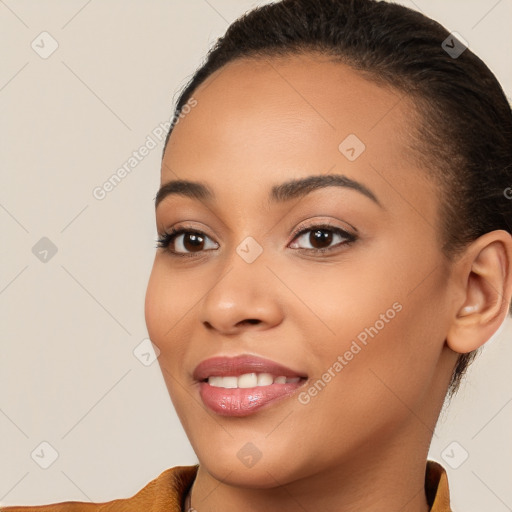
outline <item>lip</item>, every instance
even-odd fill
[[[299,377],[307,378],[304,373],[295,371],[276,362],[256,356],[244,355],[233,357],[226,357],[220,356],[207,359],[201,362],[195,369],[193,373],[194,380],[202,381],[211,376],[239,376],[248,373],[270,373],[276,376],[284,376],[288,378]]]
[[[265,406],[269,406],[289,397],[306,382],[307,376],[303,372],[299,372],[273,361],[255,356],[242,355],[234,357],[214,357],[203,361],[194,369],[193,376],[199,384],[199,393],[204,405],[217,414],[224,416],[247,416],[253,414]],[[269,373],[275,376],[284,376],[288,378],[301,377],[299,382],[276,384],[247,388],[224,388],[210,386],[206,379],[211,376],[239,376],[247,373]]]

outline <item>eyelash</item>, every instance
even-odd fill
[[[316,254],[321,254],[333,251],[342,246],[348,246],[357,240],[356,236],[340,228],[335,227],[328,224],[317,224],[306,227],[297,229],[292,235],[292,241],[298,237],[308,232],[318,230],[329,231],[340,236],[346,240],[339,243],[332,247],[323,249],[308,249],[300,248],[296,250],[303,251],[312,252]],[[171,228],[170,232],[165,232],[157,238],[157,248],[167,249],[172,256],[183,257],[194,257],[206,251],[202,251],[187,253],[179,253],[168,249],[170,245],[176,237],[182,234],[191,233],[207,238],[211,238],[203,232],[191,227],[184,226],[177,228]]]

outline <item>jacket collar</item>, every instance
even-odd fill
[[[438,463],[432,460],[427,460],[425,479],[425,491],[428,503],[431,508],[430,512],[452,512],[450,505],[450,498],[448,480],[445,469]],[[183,507],[183,501],[196,476],[199,465],[193,466],[179,466],[167,470],[158,478],[162,478],[165,474],[168,477],[172,477],[169,482],[172,494],[176,501]]]
[[[438,463],[432,460],[428,460],[425,479],[425,490],[428,502],[431,507],[431,512],[452,512],[450,506],[450,498],[448,480],[445,469]]]

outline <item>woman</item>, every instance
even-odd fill
[[[426,457],[444,397],[454,394],[469,363],[505,320],[512,297],[510,203],[504,192],[512,182],[511,109],[492,72],[459,39],[425,16],[400,6],[371,0],[285,0],[255,9],[231,25],[181,95],[163,155],[161,185],[156,197],[158,247],[146,295],[146,321],[150,337],[160,351],[159,363],[173,403],[200,463],[196,466],[170,468],[132,497],[101,504],[70,502],[39,507],[7,507],[2,510],[108,510],[289,511],[293,510],[450,512],[448,484],[444,467]]]

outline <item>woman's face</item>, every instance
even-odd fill
[[[367,81],[344,65],[308,56],[232,62],[211,76],[194,94],[196,103],[175,127],[163,159],[161,185],[182,179],[207,186],[211,195],[185,194],[185,188],[169,187],[157,199],[156,220],[159,236],[173,228],[186,230],[157,251],[147,291],[145,315],[150,338],[160,350],[159,361],[172,401],[202,466],[217,479],[252,487],[272,487],[343,466],[384,456],[387,449],[406,454],[412,445],[426,452],[456,356],[444,343],[453,302],[449,277],[451,269],[441,253],[438,232],[439,191],[415,159],[410,144],[414,118],[410,101],[399,93]],[[317,177],[298,187],[291,184]],[[326,183],[327,175],[340,180]]]

